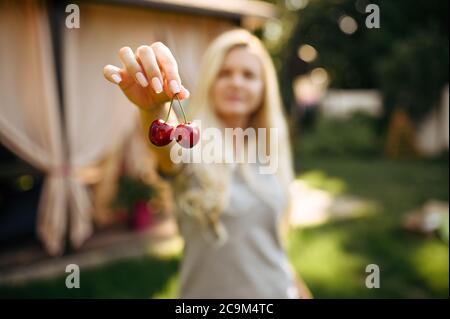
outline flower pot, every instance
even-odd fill
[[[135,205],[132,214],[132,218],[131,220],[132,224],[132,228],[137,231],[142,231],[146,230],[152,225],[153,221],[153,210],[150,204],[149,204],[145,201],[138,201]]]

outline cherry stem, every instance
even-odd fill
[[[178,93],[173,96],[176,97],[181,110],[184,118],[184,122],[187,123],[186,114],[185,115],[184,109],[178,97]],[[173,99],[172,100],[173,102]]]
[[[173,101],[173,97],[172,100],[171,100],[169,108],[165,121],[167,123],[169,117],[172,107]]]

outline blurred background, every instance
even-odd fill
[[[254,32],[267,46],[277,68],[283,99],[291,130],[297,177],[292,189],[295,200],[288,243],[288,256],[298,274],[302,276],[316,298],[448,298],[449,247],[448,158],[449,141],[448,32],[448,1],[327,0],[217,1],[172,0],[121,0],[87,1],[0,0],[0,200],[0,297],[125,298],[175,298],[182,244],[174,223],[172,193],[168,184],[158,173],[152,156],[148,153],[135,110],[117,88],[103,79],[102,70],[105,64],[120,64],[117,54],[119,48],[161,41],[167,44],[178,60],[183,83],[192,90],[197,82],[197,68],[206,47],[221,32],[240,26]],[[65,283],[68,264],[78,264],[81,270],[80,289],[67,289]],[[380,288],[366,288],[367,265],[376,264],[380,271]]]

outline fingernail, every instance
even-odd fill
[[[118,74],[113,74],[111,77],[116,84],[119,84],[122,80],[121,76]]]
[[[138,72],[137,74],[136,72],[136,78],[138,82],[139,82],[142,87],[147,87],[148,85],[147,79],[145,77],[142,72]]]
[[[161,93],[163,89],[162,86],[161,82],[160,81],[157,77],[153,77],[151,81],[152,81],[152,85],[154,89],[157,94]]]
[[[173,94],[176,94],[180,92],[180,88],[178,84],[175,80],[171,80],[173,81],[170,81],[169,86],[170,89]]]

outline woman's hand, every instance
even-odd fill
[[[105,78],[111,82],[119,85],[123,92],[129,100],[143,110],[150,111],[170,100],[176,93],[181,100],[189,97],[189,91],[182,85],[178,71],[178,65],[170,49],[160,42],[155,42],[149,46],[143,44],[134,53],[130,47],[122,47],[119,51],[119,56],[124,68],[111,65],[106,65],[103,70]]]

